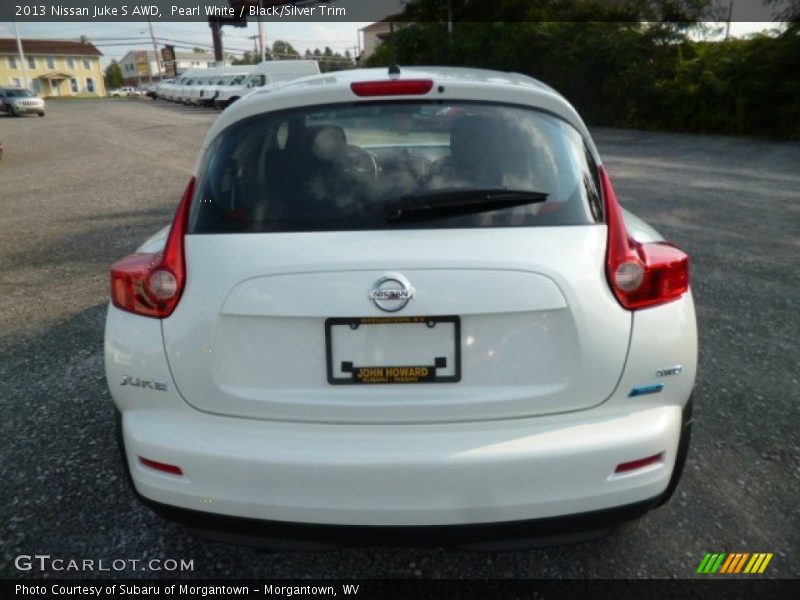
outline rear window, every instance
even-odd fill
[[[602,218],[596,173],[582,137],[571,125],[548,113],[522,107],[487,103],[396,102],[392,103],[365,103],[304,108],[263,114],[242,121],[220,133],[205,155],[190,218],[189,233],[271,232],[411,228],[459,228],[577,225],[596,223]],[[473,211],[437,211],[431,218],[390,219],[390,207],[414,197],[429,197],[438,193],[470,194],[474,190],[514,190],[547,194],[546,201],[508,207],[485,206]]]

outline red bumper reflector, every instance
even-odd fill
[[[620,464],[615,468],[615,473],[622,473],[640,469],[661,462],[664,457],[664,452],[663,452],[644,458]]]
[[[159,462],[148,459],[140,456],[139,460],[142,465],[153,469],[171,474],[181,476],[183,475],[182,469],[178,466]]]
[[[418,79],[414,80],[410,79],[403,80],[398,78],[397,80],[387,80],[360,82],[355,82],[351,83],[351,89],[356,95],[364,97],[369,96],[419,95],[426,94],[433,88],[433,81]]]

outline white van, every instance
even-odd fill
[[[220,87],[214,103],[215,108],[224,108],[250,92],[253,88],[262,87],[268,84],[292,80],[320,73],[318,62],[311,60],[280,60],[278,61],[266,61],[258,64],[248,78],[240,84]]]
[[[172,101],[176,101],[178,92],[184,88],[182,87],[194,77],[207,69],[195,68],[197,69],[190,69],[182,73],[172,80],[165,80],[158,84],[156,93],[161,98]]]
[[[253,65],[242,65],[215,69],[217,72],[198,87],[193,88],[191,100],[191,104],[208,107],[213,106],[214,101],[219,93],[219,89],[224,86],[240,85],[244,83],[256,67]]]
[[[201,90],[206,86],[219,79],[220,75],[224,71],[224,67],[210,67],[205,69],[195,78],[190,87],[186,88],[181,95],[181,101],[191,105],[198,104]]]

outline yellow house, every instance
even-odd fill
[[[33,39],[23,39],[22,44],[25,61],[23,66],[18,50],[16,40],[12,39],[0,39],[0,87],[25,87],[27,82],[27,88],[42,97],[75,96],[96,96],[101,97],[106,95],[100,58],[102,54],[94,45],[86,41],[72,41]]]

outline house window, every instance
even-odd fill
[[[84,69],[88,70],[91,68],[90,61],[85,59],[83,61],[83,65]]]
[[[27,59],[28,67],[32,69],[36,69],[36,62],[35,57],[29,56]]]
[[[12,81],[12,86],[17,88],[21,87],[21,82],[19,78],[13,78]]]
[[[9,56],[8,58],[7,56],[8,64],[10,69],[17,69],[18,67],[17,58],[13,56]]]
[[[74,93],[78,93],[79,89],[78,88],[78,83],[77,79],[73,78],[70,80],[71,84],[71,91]]]
[[[72,58],[68,58],[67,60],[67,64],[70,69],[75,69],[75,60]]]
[[[56,68],[55,67],[55,59],[52,57],[47,57],[46,62],[47,60],[47,68],[52,69]]]
[[[86,86],[87,92],[92,93],[96,92],[95,91],[95,86],[93,78],[86,78]]]

